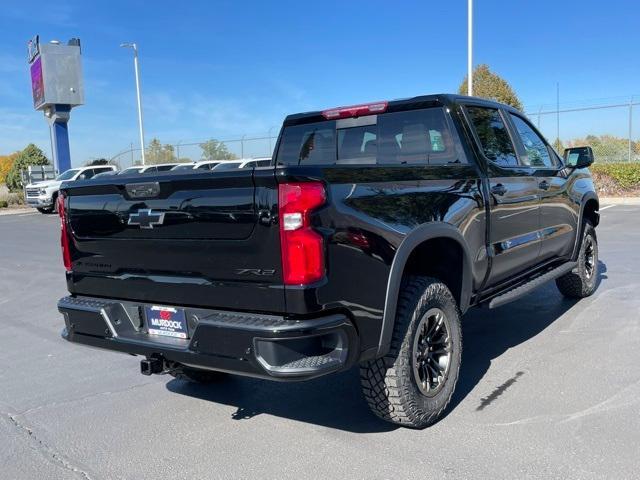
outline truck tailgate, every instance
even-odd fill
[[[277,217],[277,186],[272,168],[258,170],[244,169],[223,172],[169,173],[155,176],[115,177],[98,181],[77,182],[65,188],[71,235],[72,272],[67,275],[71,293],[98,295],[106,297],[165,304],[246,310],[281,312],[284,308],[278,226],[271,218]]]

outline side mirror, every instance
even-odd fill
[[[568,167],[580,169],[581,168],[585,168],[591,165],[594,161],[594,157],[593,152],[591,147],[586,146],[584,147],[572,147],[564,150],[564,155],[563,155],[565,163]]]
[[[87,179],[87,175],[84,173],[80,174],[77,178],[77,180],[83,180]]]

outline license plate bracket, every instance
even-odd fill
[[[154,306],[145,306],[145,316],[148,335],[166,336],[176,338],[185,339],[189,338],[185,313],[183,309],[173,307],[153,305]]]

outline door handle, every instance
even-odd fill
[[[539,183],[539,188],[543,190],[548,190],[550,187],[549,183],[545,180],[544,180]]]
[[[506,187],[503,184],[499,183],[491,188],[491,192],[496,195],[501,196],[503,196],[507,191]]]

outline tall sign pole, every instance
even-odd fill
[[[473,96],[473,0],[468,0],[468,59],[467,63],[468,73],[468,77],[467,91],[469,96]]]
[[[71,168],[71,161],[68,130],[71,108],[84,104],[84,95],[81,62],[81,51],[79,38],[72,38],[65,46],[56,40],[46,44],[40,44],[39,36],[35,36],[28,44],[28,59],[30,70],[34,109],[42,111],[49,125],[54,167],[58,174]]]

